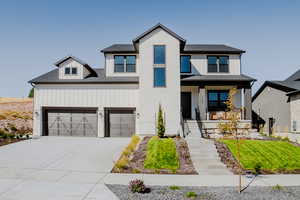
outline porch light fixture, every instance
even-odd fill
[[[102,119],[104,115],[103,116],[103,111],[101,111],[103,110],[99,111],[99,115]]]

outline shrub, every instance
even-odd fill
[[[187,198],[193,198],[193,199],[197,197],[197,194],[194,192],[187,192],[186,195]]]
[[[140,173],[142,172],[138,169],[133,169],[132,172],[135,173]]]
[[[0,120],[5,120],[7,118],[4,114],[0,114]]]
[[[272,189],[278,191],[283,190],[283,186],[282,186],[278,184],[274,186],[273,185]]]
[[[128,168],[129,158],[126,156],[122,156],[115,164],[115,166],[119,169],[127,169]]]
[[[157,127],[157,133],[160,138],[164,137],[165,131],[165,126],[163,116],[163,112],[160,104],[159,106],[158,118]]]
[[[175,185],[168,187],[172,190],[178,190],[182,189],[178,186]]]
[[[148,192],[146,191],[150,189],[147,189],[143,181],[138,179],[130,181],[129,186],[130,191],[134,193],[143,193]]]

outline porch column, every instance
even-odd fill
[[[252,105],[251,92],[251,88],[244,88],[244,98],[245,110],[246,108],[245,113],[245,118],[243,119],[248,120],[252,120]]]
[[[198,98],[199,106],[198,104],[200,115],[200,120],[206,120],[206,113],[207,109],[206,100],[206,92],[204,87],[199,87],[199,94]]]
[[[245,113],[243,109],[245,108],[245,100],[244,95],[245,97],[245,92],[244,88],[242,88],[240,89],[241,93],[241,109],[242,107],[241,119],[244,120],[245,118]]]

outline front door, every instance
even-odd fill
[[[184,119],[191,119],[191,92],[181,92],[181,107],[182,115]]]

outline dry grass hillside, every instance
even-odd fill
[[[33,104],[33,100],[29,98],[12,98],[0,97],[0,129],[3,129],[7,131],[7,132],[11,132],[11,130],[18,131],[22,132],[20,131],[32,132]]]

